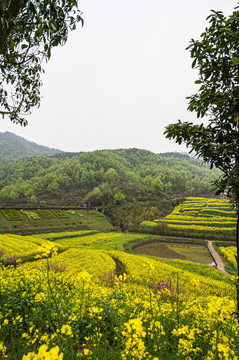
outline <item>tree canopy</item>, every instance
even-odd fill
[[[198,69],[199,73],[199,79],[195,81],[200,87],[197,93],[189,97],[188,111],[196,111],[198,118],[202,118],[206,115],[207,125],[203,124],[196,125],[190,122],[183,123],[179,120],[177,124],[172,124],[167,127],[165,133],[167,138],[173,138],[179,145],[184,141],[191,151],[195,151],[198,156],[202,158],[212,166],[217,166],[223,173],[221,180],[216,182],[218,193],[227,190],[229,195],[237,202],[239,198],[239,183],[238,181],[239,161],[239,68],[238,64],[239,50],[238,44],[239,38],[239,11],[235,10],[232,15],[227,18],[219,11],[213,11],[208,18],[210,25],[201,36],[201,40],[192,40],[187,49],[189,49],[193,58],[192,67]]]
[[[239,64],[239,13],[238,6],[228,18],[220,11],[213,11],[208,17],[209,25],[201,35],[201,40],[191,40],[190,44],[187,49],[189,50],[193,59],[192,63],[192,67],[198,69],[199,78],[194,82],[199,85],[199,89],[197,93],[189,97],[189,102],[188,111],[196,111],[198,119],[206,116],[206,122],[198,125],[188,122],[182,123],[179,119],[178,123],[169,125],[166,129],[165,133],[167,138],[173,139],[180,144],[183,142],[193,151],[213,167],[214,166],[222,171],[222,176],[214,182],[217,190],[217,194],[227,191],[227,196],[230,197],[237,207],[238,216],[237,233],[237,263],[239,272]],[[237,298],[238,302],[237,309],[239,316],[239,281],[238,279],[237,290]]]
[[[51,156],[32,156],[17,160],[1,159],[1,146],[0,149],[0,206],[20,206],[38,204],[38,207],[43,201],[46,205],[69,206],[79,206],[85,204],[96,206],[104,206],[106,212],[114,225],[119,226],[125,229],[131,226],[136,226],[144,220],[150,220],[163,217],[172,211],[176,199],[186,196],[198,196],[209,197],[213,196],[211,189],[210,181],[214,180],[221,173],[216,169],[210,170],[208,166],[197,159],[182,154],[164,154],[158,155],[145,150],[132,149],[122,150],[105,150],[76,154],[66,154],[62,153]],[[17,149],[19,155],[21,151],[20,145]]]
[[[52,48],[59,45],[64,45],[68,37],[69,30],[75,30],[77,21],[83,23],[82,14],[78,9],[77,0],[4,0],[0,2],[0,114],[2,117],[7,116],[14,122],[25,126],[27,122],[24,117],[26,114],[30,113],[32,108],[40,105],[40,92],[41,80],[40,76],[43,71],[43,62],[50,59]]]

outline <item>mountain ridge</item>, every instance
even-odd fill
[[[0,133],[0,159],[5,160],[15,159],[19,159],[32,156],[40,155],[49,156],[59,154],[64,152],[57,149],[50,148],[46,146],[36,144],[35,142],[29,141],[24,138],[13,133],[7,131],[7,132]]]

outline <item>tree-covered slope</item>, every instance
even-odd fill
[[[126,150],[101,150],[72,155],[68,157],[54,156],[49,157],[37,156],[8,162],[0,166],[0,204],[34,203],[38,204],[43,201],[47,204],[76,206],[86,203],[94,206],[103,205],[109,213],[115,223],[129,225],[154,217],[162,217],[172,210],[171,202],[173,198],[178,198],[184,196],[214,196],[209,183],[219,175],[218,171],[209,168],[200,161],[186,155],[174,154],[164,154],[158,155],[146,150],[132,149]]]
[[[52,149],[45,146],[39,145],[33,142],[28,141],[21,137],[9,132],[0,133],[0,159],[18,159],[30,156],[39,155],[46,155],[44,156],[60,153],[60,150]]]

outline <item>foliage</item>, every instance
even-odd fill
[[[39,219],[39,215],[36,213],[32,211],[29,211],[21,209],[20,212],[28,217],[28,219]]]
[[[36,211],[41,217],[41,218],[45,219],[49,219],[54,218],[54,216],[52,212],[48,210],[44,209],[37,209]]]
[[[53,209],[51,210],[56,217],[60,219],[66,218],[68,217],[62,210],[58,209]]]
[[[202,165],[201,161],[188,157],[157,155],[147,151],[129,149],[131,150],[106,150],[90,152],[65,158],[37,156],[9,162],[2,165],[2,170],[0,175],[0,200],[4,201],[1,194],[5,187],[13,186],[18,199],[26,200],[29,191],[39,199],[47,193],[47,187],[53,183],[58,183],[61,193],[64,197],[66,192],[77,192],[79,199],[83,202],[82,196],[92,191],[86,183],[85,178],[91,170],[91,184],[95,190],[94,197],[91,195],[91,202],[95,199],[95,205],[100,205],[109,199],[114,199],[115,194],[123,194],[127,201],[128,192],[134,195],[145,197],[159,196],[158,189],[153,188],[154,180],[157,181],[159,177],[163,184],[162,193],[167,192],[169,182],[170,184],[170,191],[181,196],[185,194],[189,195],[210,194],[210,181],[216,178],[217,172],[210,172],[207,166]],[[120,181],[111,180],[107,176],[107,183],[104,176],[108,170],[108,166],[115,167],[120,178]],[[131,163],[132,152],[137,161]],[[55,197],[48,193],[48,199],[52,201]],[[136,175],[136,179],[132,182],[132,172]]]
[[[197,125],[187,122],[183,123],[180,121],[176,124],[169,125],[166,129],[165,133],[167,138],[173,138],[179,145],[183,142],[193,151],[213,168],[214,166],[222,171],[222,176],[214,182],[218,194],[225,192],[237,209],[237,228],[236,235],[238,275],[239,275],[239,154],[238,150],[239,146],[239,105],[238,101],[239,75],[238,38],[239,12],[237,7],[233,13],[227,18],[221,11],[213,11],[208,18],[210,25],[201,36],[201,40],[192,40],[188,48],[193,59],[192,66],[197,68],[199,72],[199,79],[194,82],[201,85],[197,93],[189,97],[189,104],[188,109],[191,111],[196,111],[198,118],[207,115],[209,118],[207,126],[203,124]],[[238,276],[237,289],[237,313],[239,317],[239,276]]]
[[[16,221],[20,220],[20,221],[22,220],[19,214],[16,210],[12,209],[5,209],[1,210],[1,212],[5,218],[9,221]]]
[[[11,1],[2,1],[0,5],[0,104],[1,108],[0,113],[3,116],[7,115],[14,122],[25,126],[28,122],[20,115],[29,113],[34,106],[39,106],[40,100],[40,89],[41,83],[40,76],[43,71],[42,62],[50,60],[52,48],[56,46],[65,44],[67,40],[69,30],[75,29],[77,21],[83,22],[81,15],[77,8],[77,1],[73,0],[68,0],[44,1],[36,0],[33,2],[28,0],[24,1],[15,0]]]
[[[206,114],[209,118],[208,125],[194,125],[188,122],[169,125],[166,129],[165,133],[167,138],[173,138],[179,144],[185,142],[187,146],[205,161],[218,168],[223,172],[222,178],[215,183],[219,193],[227,189],[227,194],[235,200],[233,201],[238,201],[238,172],[239,161],[238,156],[239,136],[238,119],[239,121],[238,91],[239,67],[235,64],[238,54],[237,46],[238,42],[238,33],[239,11],[235,10],[227,19],[221,11],[213,11],[208,18],[210,25],[201,36],[201,40],[192,40],[188,48],[193,59],[192,66],[197,68],[199,72],[199,79],[195,83],[201,85],[197,93],[189,97],[189,104],[188,109],[191,111],[196,111],[198,117],[204,117]]]
[[[36,144],[25,139],[12,133],[8,132],[3,132],[5,133],[0,133],[0,159],[5,162],[31,156],[42,155],[47,156],[59,153],[61,150],[52,149],[48,147]]]
[[[71,229],[90,229],[103,231],[113,229],[106,217],[102,214],[94,210],[90,212],[86,210],[70,210],[50,209],[25,210],[3,209],[0,212],[3,216],[0,215],[0,232],[10,232],[28,234],[52,229],[56,230]]]
[[[126,150],[104,150],[72,155],[70,157],[57,155],[53,157],[36,156],[2,164],[0,175],[0,204],[16,204],[22,206],[31,203],[33,195],[38,204],[43,202],[47,205],[67,205],[71,206],[87,204],[95,207],[102,206],[114,225],[123,229],[136,228],[141,221],[165,216],[172,211],[174,204],[172,200],[186,196],[212,196],[210,181],[214,181],[219,173],[215,171],[210,172],[209,168],[200,161],[181,154],[157,155],[145,150],[130,149]]]

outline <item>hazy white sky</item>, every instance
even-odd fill
[[[0,132],[10,131],[36,143],[66,151],[89,151],[99,149],[137,148],[150,150],[156,153],[171,151],[185,151],[184,146],[178,146],[172,141],[166,140],[163,134],[165,126],[178,120],[187,121],[198,121],[193,113],[188,112],[186,97],[198,91],[194,82],[197,78],[197,70],[192,70],[190,54],[185,50],[191,38],[199,39],[207,24],[206,19],[211,9],[223,11],[227,15],[231,14],[237,2],[233,0],[202,0],[198,1],[186,0],[174,0],[168,1],[154,0],[81,0],[78,5],[83,14],[85,25],[70,33],[68,43],[63,47],[54,48],[51,60],[45,65],[46,72],[43,79],[41,108],[35,110],[27,117],[28,126],[24,128],[10,123],[8,119],[0,119],[1,124]]]

